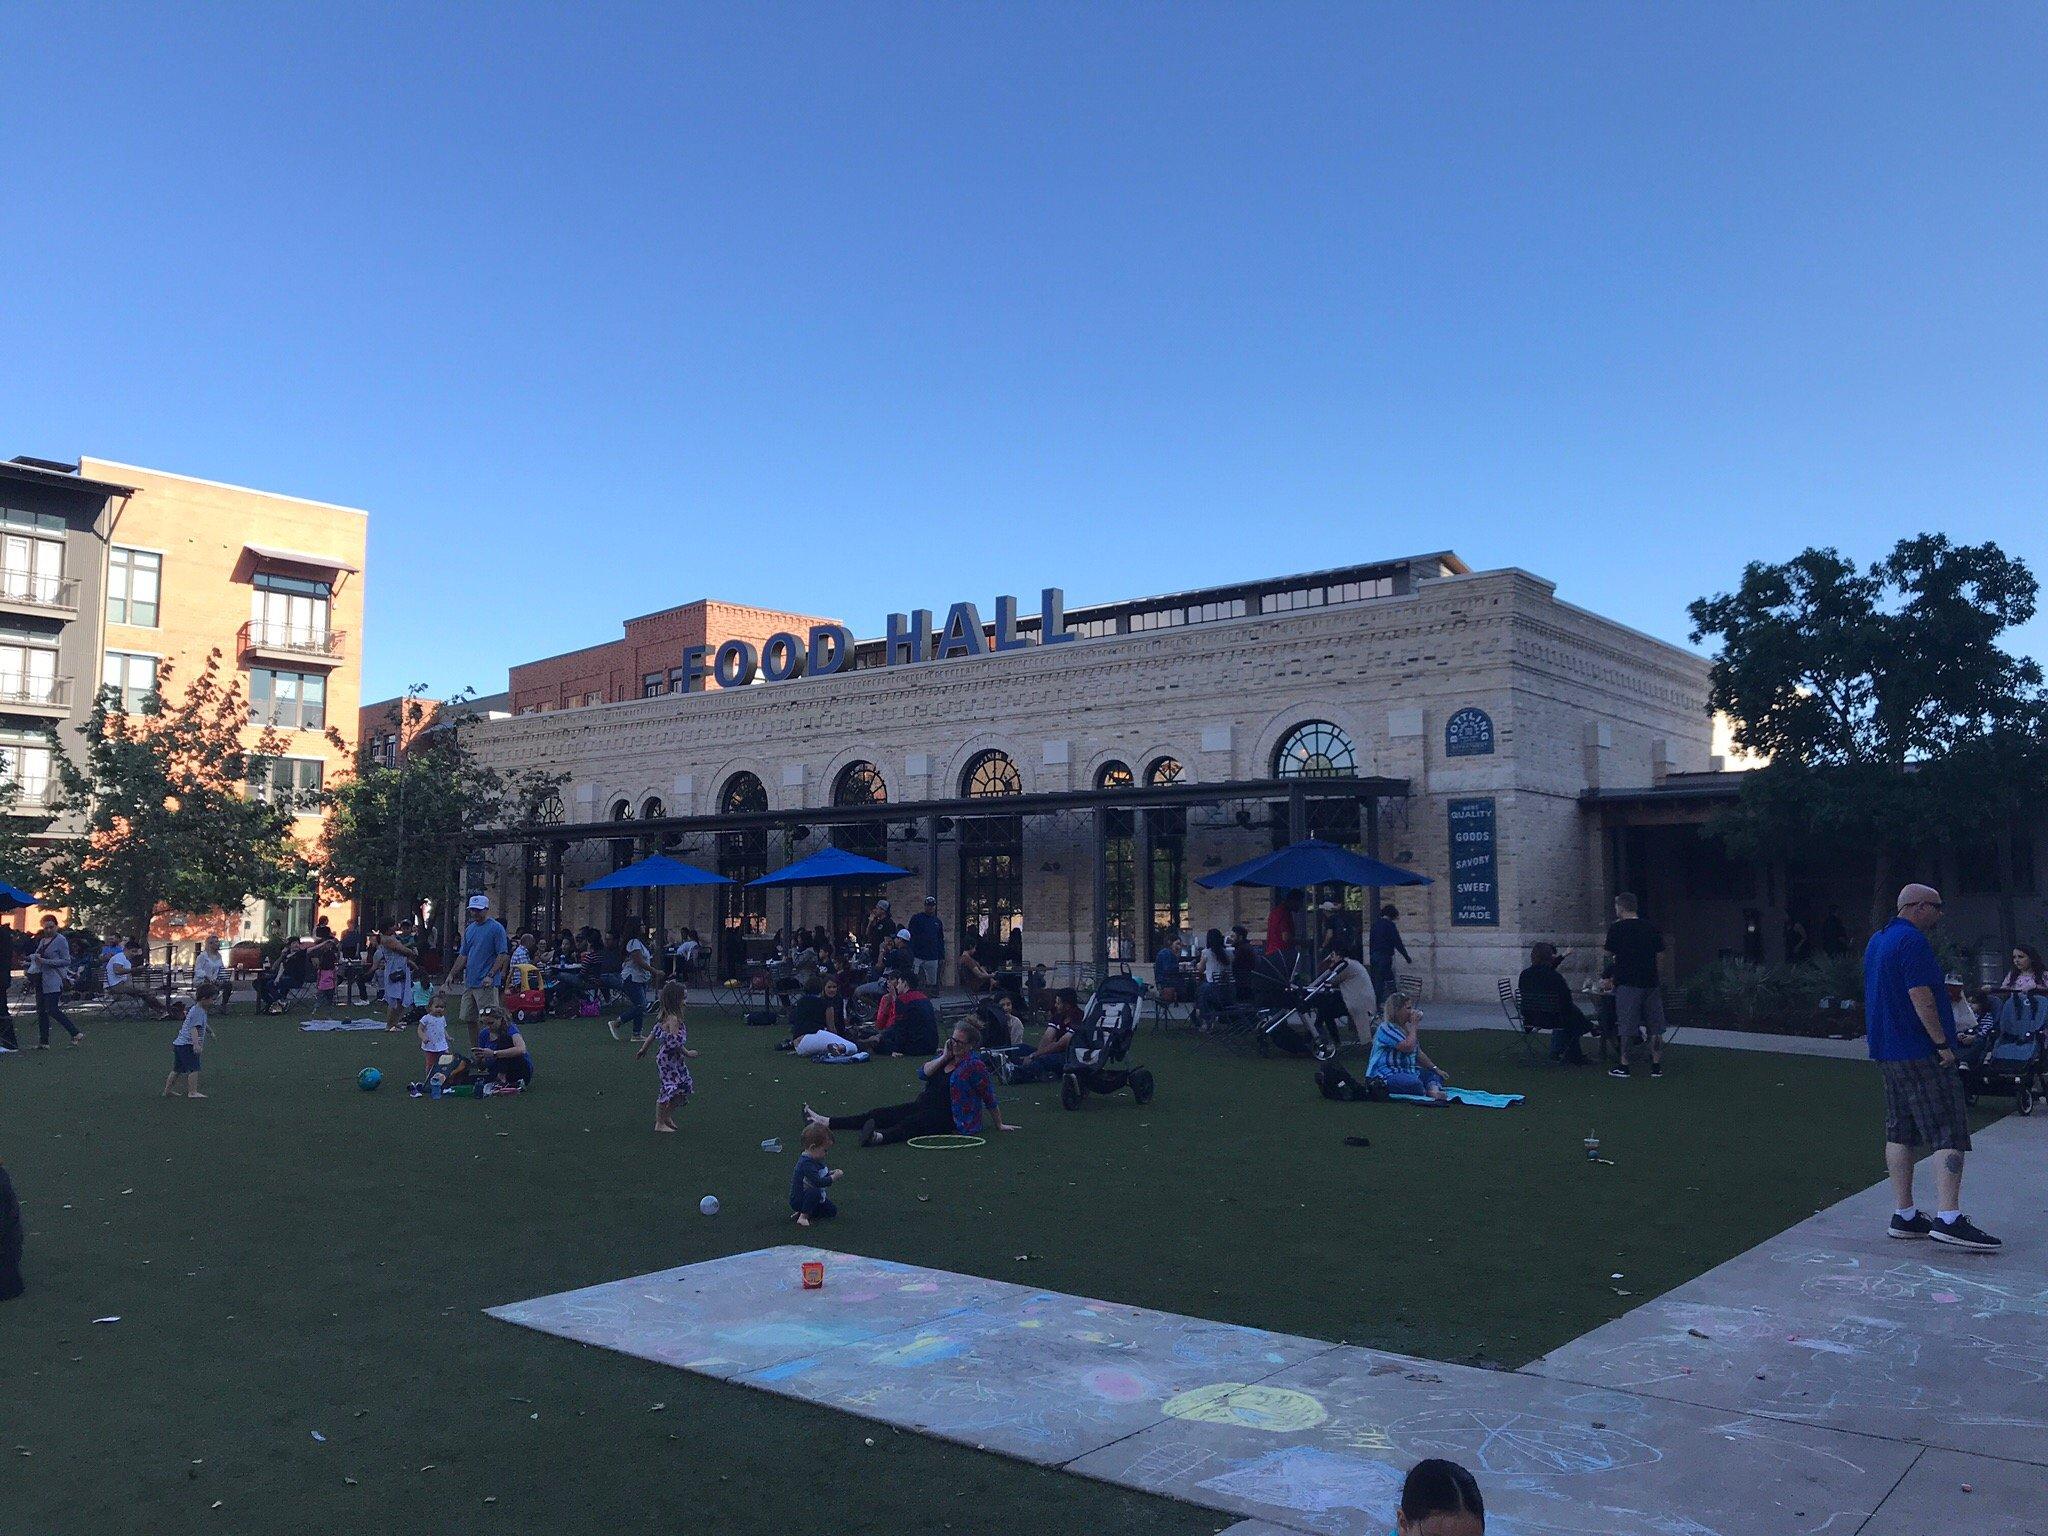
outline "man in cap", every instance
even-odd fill
[[[468,1028],[473,1051],[477,1043],[479,1017],[501,1013],[501,987],[509,962],[510,947],[506,929],[491,913],[489,897],[480,893],[470,897],[467,906],[467,923],[456,958],[445,980],[451,986],[460,970],[463,993],[462,1017]]]

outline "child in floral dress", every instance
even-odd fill
[[[655,1130],[664,1133],[675,1132],[674,1111],[692,1096],[694,1085],[688,1062],[699,1054],[688,1046],[685,1017],[686,988],[679,980],[665,984],[659,1000],[659,1019],[656,1027],[642,1042],[635,1054],[636,1060],[645,1055],[650,1046],[657,1047],[659,1082]]]

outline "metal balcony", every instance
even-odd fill
[[[75,579],[41,576],[22,571],[0,569],[0,614],[41,617],[75,618],[78,612],[79,582]]]
[[[274,661],[291,665],[338,666],[345,657],[345,632],[336,630],[316,630],[285,624],[249,621],[238,631],[238,655],[243,660]]]
[[[71,679],[60,677],[36,677],[17,674],[0,673],[0,713],[62,719],[69,714],[71,702]]]
[[[12,803],[0,808],[0,813],[26,817],[48,818],[53,812],[58,795],[55,785],[45,780],[31,780],[18,785]]]

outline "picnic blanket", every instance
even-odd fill
[[[386,1028],[385,1020],[376,1018],[359,1018],[352,1020],[330,1019],[309,1019],[300,1025],[301,1030],[307,1032],[358,1031],[382,1030]]]
[[[1500,1108],[1513,1107],[1522,1103],[1525,1097],[1521,1094],[1499,1094],[1482,1090],[1452,1087],[1445,1087],[1444,1096],[1452,1102],[1486,1108]],[[1424,1095],[1390,1094],[1391,1101],[1427,1104],[1431,1101]]]

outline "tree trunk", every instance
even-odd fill
[[[1891,849],[1879,847],[1874,853],[1871,917],[1871,930],[1874,934],[1887,926],[1896,914],[1896,898],[1897,888],[1893,883],[1894,859]]]

